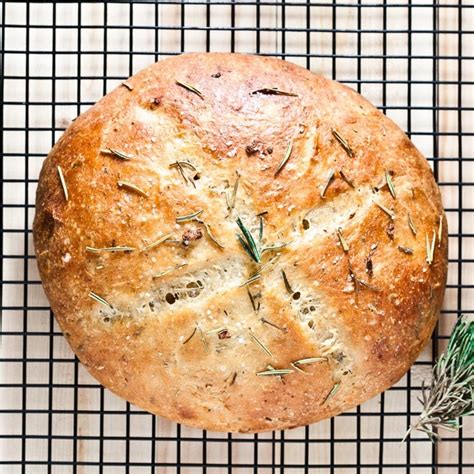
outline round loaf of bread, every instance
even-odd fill
[[[147,411],[206,430],[254,432],[300,426],[327,418],[360,404],[394,384],[412,365],[433,331],[442,302],[447,270],[447,228],[440,195],[428,163],[402,131],[389,119],[350,88],[278,59],[234,54],[188,54],[161,61],[130,78],[74,121],[51,151],[42,168],[37,194],[34,240],[42,282],[53,311],[75,354],[102,385]]]

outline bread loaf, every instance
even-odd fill
[[[428,163],[402,131],[389,119],[350,88],[283,61],[270,58],[230,54],[188,54],[160,61],[128,79],[73,122],[51,151],[42,168],[37,194],[34,239],[42,282],[53,311],[71,347],[93,376],[114,393],[150,412],[190,425],[216,431],[253,432],[294,427],[328,418],[364,402],[397,382],[414,362],[433,331],[442,302],[447,270],[447,228],[440,195]]]

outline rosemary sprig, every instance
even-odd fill
[[[243,235],[237,235],[238,238],[244,249],[247,253],[256,263],[260,263],[261,259],[261,251],[257,245],[255,240],[251,233],[243,223],[239,216],[236,221],[237,224]]]
[[[338,131],[334,129],[331,130],[332,134],[340,144],[349,157],[354,158],[355,155],[352,149],[346,139],[342,137]]]
[[[198,217],[203,213],[203,210],[199,210],[193,213],[181,216],[176,217],[176,223],[182,223],[187,222],[193,220]]]
[[[204,100],[204,96],[201,91],[200,92],[197,88],[190,84],[181,81],[175,80],[176,84],[199,96],[202,100]]]
[[[63,172],[60,166],[58,164],[57,169],[60,181],[64,195],[66,201],[68,201],[69,197],[68,191],[66,183]]]
[[[404,441],[413,430],[423,431],[434,443],[440,436],[436,430],[440,428],[452,431],[460,428],[460,418],[474,414],[473,392],[474,388],[474,323],[461,316],[457,321],[449,340],[447,349],[439,358],[433,368],[432,377],[429,392],[422,384],[422,399],[423,409],[418,420],[410,426],[403,439]]]
[[[232,192],[230,195],[226,192],[225,194],[228,210],[232,210],[235,206],[236,197],[240,179],[240,174],[237,170],[236,174],[237,174],[236,180],[233,187]]]
[[[249,333],[252,340],[262,351],[270,357],[273,357],[273,355],[269,349],[256,337],[250,329],[249,328]]]
[[[86,246],[86,251],[91,253],[110,252],[130,252],[135,250],[135,248],[127,246],[115,246],[99,248],[88,246]]]
[[[119,150],[112,148],[108,147],[100,150],[101,153],[106,154],[110,154],[114,156],[123,160],[131,160],[132,156],[131,155]]]
[[[109,309],[113,309],[113,306],[106,300],[102,297],[95,293],[91,291],[90,291],[88,295],[91,299],[109,308]]]
[[[284,167],[288,161],[290,159],[293,147],[293,141],[291,140],[288,145],[283,158],[279,164],[274,174],[275,177],[279,174]]]
[[[349,246],[343,236],[342,232],[342,228],[339,227],[336,232],[343,250],[346,254],[349,250]]]
[[[141,195],[144,197],[148,197],[148,194],[143,190],[139,187],[131,183],[124,181],[118,180],[117,184],[119,188],[123,188]]]
[[[172,272],[180,269],[188,265],[185,262],[184,264],[178,265],[174,267],[169,268],[159,273],[154,275],[152,278],[154,279],[159,278],[168,274]]]
[[[389,171],[385,170],[385,179],[389,190],[391,195],[392,195],[393,199],[396,199],[396,194],[393,182]]]
[[[143,251],[147,251],[158,246],[159,245],[169,239],[169,238],[172,234],[172,232],[168,232],[170,233],[163,234],[156,240],[148,245],[141,250]]]
[[[417,232],[417,230],[413,222],[409,213],[408,214],[408,218],[407,216],[408,221],[408,225],[411,231],[416,238]]]
[[[293,373],[293,369],[272,369],[274,368],[266,370],[265,371],[257,372],[256,376],[278,376],[287,375]]]
[[[298,94],[290,92],[283,91],[276,88],[261,88],[250,93],[250,95],[262,94],[265,95],[278,95],[283,96],[298,97]]]
[[[321,188],[320,197],[323,199],[325,199],[325,197],[327,190],[334,179],[335,177],[335,171],[332,169],[330,169],[328,173],[328,175],[324,185],[322,189]]]

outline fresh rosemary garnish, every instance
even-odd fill
[[[281,270],[281,274],[285,285],[286,290],[291,296],[294,292],[289,282],[286,274],[284,270]]]
[[[172,234],[172,232],[168,232],[170,233],[163,234],[156,240],[148,245],[141,250],[143,251],[147,251],[158,246],[159,245],[169,239],[169,238]]]
[[[428,235],[426,233],[426,260],[429,266],[433,263],[436,244],[436,233],[437,232],[433,231],[433,235],[431,243],[430,242]]]
[[[128,83],[128,82],[125,81],[120,84],[129,90],[129,91],[133,91],[133,86]]]
[[[273,357],[273,355],[269,349],[256,337],[250,329],[249,328],[249,333],[252,340],[260,349],[270,357]]]
[[[332,134],[340,144],[349,157],[354,158],[354,153],[352,149],[346,139],[342,137],[338,131],[334,129],[332,129]]]
[[[260,263],[261,259],[261,251],[257,245],[255,240],[251,233],[246,227],[243,223],[239,216],[236,221],[236,222],[242,233],[242,235],[237,235],[239,241],[247,253],[256,263]]]
[[[268,320],[262,317],[261,319],[262,323],[267,324],[272,327],[276,329],[281,331],[282,332],[286,333],[289,331],[285,328],[283,328]]]
[[[439,217],[438,236],[438,248],[440,248],[441,247],[443,230],[443,217],[441,214]]]
[[[57,169],[60,181],[64,195],[66,201],[68,201],[69,197],[65,179],[61,168],[58,164]]]
[[[274,175],[275,177],[279,174],[286,164],[291,156],[293,145],[293,141],[291,140],[288,145],[283,158],[279,164],[276,170]]]
[[[416,238],[417,232],[417,230],[413,222],[409,213],[408,214],[408,225],[411,231]]]
[[[385,213],[389,216],[391,220],[394,220],[395,218],[395,214],[389,209],[374,199],[373,200],[374,204],[378,207]]]
[[[287,375],[293,373],[293,369],[272,369],[274,368],[259,372],[256,373],[257,376],[280,376]]]
[[[325,183],[320,193],[320,197],[323,199],[324,199],[328,188],[334,179],[335,175],[335,173],[333,169],[330,169]]]
[[[199,223],[203,225],[205,229],[208,236],[211,240],[213,242],[219,247],[222,249],[226,248],[217,240],[213,234],[209,225],[204,221],[198,218],[195,218],[194,220]]]
[[[108,147],[105,149],[101,149],[100,152],[106,154],[110,154],[114,156],[123,160],[131,160],[132,156],[126,153],[119,150],[112,148]]]
[[[91,291],[90,291],[88,295],[91,299],[109,308],[109,309],[113,309],[113,306],[106,300],[102,297],[95,293]]]
[[[190,214],[176,217],[176,223],[182,223],[187,222],[193,220],[198,217],[203,213],[203,210],[199,210],[195,212]]]
[[[237,176],[232,190],[232,192],[230,195],[226,192],[225,194],[228,210],[232,210],[235,206],[236,197],[239,184],[240,177],[240,173],[238,171],[236,172]]]
[[[251,95],[261,94],[266,95],[277,95],[294,97],[298,97],[298,94],[290,92],[283,91],[276,88],[262,88],[251,92]]]
[[[135,250],[135,248],[128,246],[115,246],[99,248],[94,247],[86,246],[86,251],[89,252],[93,253],[106,252],[131,252]]]
[[[415,252],[414,251],[412,248],[406,247],[399,245],[398,245],[397,249],[406,254],[411,255]]]
[[[157,274],[156,274],[152,277],[153,279],[158,278],[159,278],[168,274],[171,272],[178,270],[188,265],[187,263],[179,265],[169,268]]]
[[[385,170],[385,180],[391,195],[392,195],[393,199],[396,199],[396,194],[393,182],[389,171]]]
[[[346,254],[349,250],[349,246],[343,236],[342,232],[342,228],[339,227],[336,232],[343,250]]]
[[[436,430],[440,428],[452,431],[460,428],[460,418],[474,414],[473,392],[474,388],[474,321],[468,321],[462,315],[457,321],[449,340],[447,349],[439,358],[433,368],[432,378],[429,391],[422,385],[422,399],[423,409],[417,422],[410,426],[403,439],[404,441],[413,430],[423,431],[434,443],[440,436]]]
[[[119,188],[124,188],[131,191],[135,192],[143,196],[144,197],[148,197],[148,194],[143,190],[137,186],[131,183],[124,181],[118,180],[117,184]]]
[[[184,345],[190,341],[194,336],[197,330],[197,326],[195,326],[193,332],[189,335],[191,336],[188,336],[182,344]]]
[[[176,80],[176,84],[199,96],[203,101],[204,99],[204,97],[202,93],[195,87],[194,86],[184,82]]]
[[[342,168],[339,172],[339,173],[341,177],[350,187],[355,188],[354,184],[353,183],[347,176],[343,171]]]
[[[340,384],[340,382],[336,382],[328,393],[325,397],[321,403],[321,405],[324,404],[331,398],[335,395],[339,388]]]

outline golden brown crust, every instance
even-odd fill
[[[72,347],[93,376],[112,391],[150,412],[190,425],[213,430],[254,432],[298,426],[333,416],[366,400],[395,383],[409,368],[432,333],[441,306],[447,270],[447,227],[438,189],[425,159],[396,125],[351,89],[285,62],[270,58],[224,54],[189,54],[162,61],[142,71],[117,88],[72,123],[46,159],[39,180],[34,234],[38,263],[45,290],[56,317]],[[289,243],[285,248],[264,252],[262,278],[248,285],[241,284],[258,269],[236,238],[238,215],[256,237],[259,231],[259,213],[265,212],[262,246]],[[255,375],[268,367],[293,370],[283,377]],[[175,218],[203,209],[198,221],[176,223]],[[100,248],[130,246],[131,252],[87,251],[86,247]],[[426,237],[430,242],[435,232],[434,262],[427,262]],[[57,167],[62,167],[69,198],[66,202]],[[145,248],[170,231],[170,240],[151,248]],[[322,359],[294,367],[294,361],[315,357]],[[397,198],[392,197],[385,175],[389,172]],[[171,167],[175,161],[187,161],[194,166]],[[238,173],[240,177],[234,204],[232,191]],[[91,292],[105,299],[103,305],[90,297]],[[272,87],[293,95],[269,93]],[[286,287],[280,270],[284,269],[290,288]],[[257,311],[252,306],[247,290],[251,291]],[[276,173],[285,155],[289,158]],[[108,148],[127,155],[106,152]],[[210,238],[205,223],[218,244]]]

